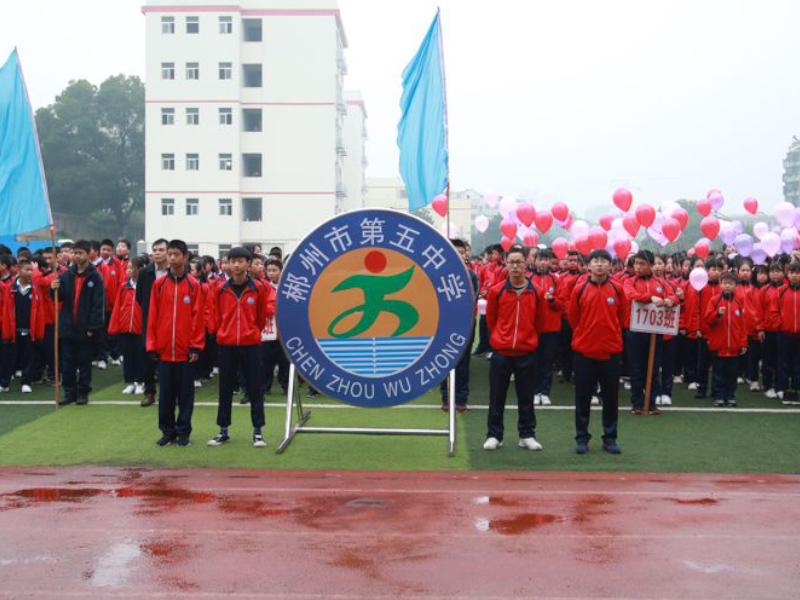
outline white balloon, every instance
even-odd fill
[[[753,227],[753,233],[759,240],[763,239],[764,235],[769,232],[769,226],[765,222],[761,221],[756,223]]]
[[[578,220],[573,223],[570,231],[575,239],[588,235],[590,229],[588,223],[582,220]]]
[[[488,229],[489,224],[489,220],[485,215],[480,215],[475,218],[474,223],[476,230],[482,233]]]

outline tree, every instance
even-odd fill
[[[145,97],[144,86],[139,78],[119,75],[107,79],[98,87],[85,80],[71,81],[54,103],[37,111],[35,116],[47,181],[54,212],[60,212],[83,215],[99,228],[111,226],[121,235],[133,220],[140,219],[144,208],[144,123]]]

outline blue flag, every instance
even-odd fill
[[[402,117],[398,125],[398,144],[400,152],[400,172],[408,193],[409,210],[413,211],[428,205],[436,195],[444,193],[449,183],[446,104],[444,70],[439,15],[438,11],[417,54],[403,71],[403,92],[401,100]]]
[[[40,154],[34,119],[27,93],[17,52],[15,49],[0,71],[0,236],[28,233],[53,225],[45,177]]]

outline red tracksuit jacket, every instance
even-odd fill
[[[275,312],[275,295],[273,287],[248,277],[242,295],[238,298],[232,288],[233,281],[229,280],[226,284],[215,293],[216,320],[218,324],[217,333],[217,343],[221,346],[255,346],[261,344],[261,332],[265,327],[267,319],[272,317]]]
[[[117,295],[109,324],[108,332],[110,335],[129,334],[141,335],[142,331],[142,319],[141,308],[136,301],[135,295],[136,289],[132,282],[128,281],[119,290]]]
[[[562,317],[564,310],[564,303],[561,291],[561,283],[556,275],[549,270],[544,274],[535,272],[530,278],[534,285],[541,289],[543,296],[548,293],[554,296],[554,301],[543,300],[546,307],[542,324],[542,328],[540,333],[545,333],[560,332],[562,325]]]
[[[613,355],[623,351],[622,332],[627,305],[623,287],[608,276],[603,283],[594,283],[589,276],[577,284],[571,296],[567,314],[568,320],[573,330],[572,349],[588,358],[596,360],[607,360]]]
[[[17,328],[16,320],[15,299],[17,292],[17,280],[15,279],[13,283],[6,287],[2,295],[2,341],[15,343]],[[44,316],[42,308],[41,295],[37,286],[33,283],[28,293],[31,294],[30,332],[32,341],[39,341],[44,339]]]
[[[488,293],[486,314],[487,324],[490,331],[490,344],[493,350],[505,356],[522,356],[538,349],[538,335],[542,327],[546,302],[540,289],[526,278],[524,291],[520,294],[515,291],[509,279],[491,288]]]
[[[200,352],[205,346],[205,311],[202,292],[198,281],[186,273],[176,278],[170,271],[153,284],[149,309],[146,348],[148,352],[154,351],[158,353],[161,360],[167,362],[182,362],[188,360],[189,351]]]
[[[781,288],[778,294],[777,301],[773,308],[777,311],[778,331],[783,334],[790,335],[800,335],[800,287],[793,287],[788,284]]]
[[[705,287],[700,290],[698,299],[699,317],[699,327],[703,338],[708,338],[708,324],[705,318],[706,313],[709,305],[713,299],[720,295],[721,291],[718,280],[717,282],[709,282]]]
[[[759,289],[750,283],[739,283],[735,290],[737,298],[745,308],[748,319],[746,324],[748,336],[755,336],[757,332],[761,330],[760,323],[761,316],[760,311],[760,306]]]
[[[769,332],[774,332],[778,331],[780,324],[778,305],[778,298],[783,285],[769,282],[760,289],[760,298],[761,330]]]
[[[671,285],[666,282],[663,278],[650,275],[648,276],[635,276],[626,280],[624,286],[626,301],[626,308],[624,326],[629,328],[630,320],[631,306],[633,302],[650,303],[653,296],[664,299],[668,299],[672,301],[675,306],[679,303],[678,299],[675,295]]]
[[[709,303],[704,314],[704,321],[707,327],[706,337],[708,342],[709,350],[721,357],[735,357],[741,355],[741,349],[747,346],[747,318],[745,306],[733,294],[730,298],[721,294],[714,297]],[[720,307],[725,307],[724,315],[719,315],[718,311]]]

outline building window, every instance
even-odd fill
[[[174,108],[161,108],[161,125],[174,125],[174,120],[175,112]]]
[[[230,244],[220,244],[218,247],[218,255],[221,257],[226,254],[232,249],[232,245]]]
[[[186,19],[186,34],[198,34],[200,29],[199,26],[199,17],[195,16],[187,16]]]
[[[174,199],[170,198],[161,198],[161,212],[162,216],[173,216],[174,214],[175,203]]]
[[[163,80],[175,80],[175,67],[174,63],[161,63],[161,72]]]
[[[232,198],[220,198],[219,201],[219,216],[232,216]]]
[[[186,216],[199,216],[199,199],[186,199]]]
[[[242,161],[243,177],[262,177],[262,154],[242,154]]]
[[[247,18],[242,21],[245,42],[262,42],[262,20],[257,18]]]
[[[162,170],[169,171],[175,171],[175,159],[174,154],[162,154],[161,157]]]
[[[245,132],[262,132],[262,109],[243,109],[243,128]]]
[[[186,125],[199,125],[199,108],[186,108]]]
[[[199,256],[199,245],[197,244],[187,244],[187,249],[190,255],[194,257]]]
[[[199,154],[186,154],[186,171],[195,171],[199,170]]]
[[[219,80],[228,80],[232,79],[232,63],[228,62],[219,62]]]
[[[222,171],[232,171],[232,154],[219,154],[219,169]]]
[[[161,28],[162,34],[175,34],[175,17],[163,16],[161,18]]]
[[[226,16],[219,16],[219,34],[232,34],[233,26],[232,17]]]
[[[186,80],[199,80],[200,76],[199,63],[195,62],[186,62]]]
[[[262,64],[243,64],[244,87],[253,88],[262,87]]]
[[[247,222],[258,222],[262,221],[262,198],[242,198],[243,208],[243,220]]]
[[[219,108],[219,125],[232,125],[232,108]]]

